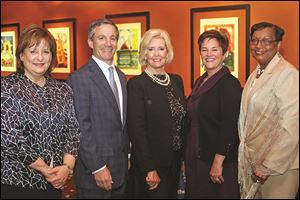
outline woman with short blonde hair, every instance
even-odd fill
[[[152,199],[156,198],[169,199],[176,199],[179,179],[182,155],[183,152],[184,124],[186,113],[186,105],[182,78],[176,74],[170,74],[165,71],[166,64],[172,63],[173,55],[173,49],[169,35],[166,31],[159,29],[150,29],[143,35],[140,47],[140,63],[146,67],[145,72],[130,79],[127,84],[128,98],[128,113],[127,118],[129,134],[132,145],[132,151],[130,175],[129,194],[131,198],[144,199]]]
[[[162,38],[165,42],[168,54],[167,55],[167,59],[165,64],[168,64],[172,62],[174,55],[173,50],[173,46],[172,46],[169,34],[164,30],[160,29],[151,29],[151,30],[146,32],[143,36],[141,40],[140,47],[139,61],[142,66],[148,65],[147,64],[146,56],[147,52],[147,48],[149,44],[153,38]]]

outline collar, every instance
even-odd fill
[[[279,52],[277,52],[268,64],[265,69],[264,73],[271,73],[278,62],[281,60],[282,56]],[[260,65],[258,64],[255,71],[257,71],[260,67]]]
[[[115,68],[115,65],[113,64],[110,65],[94,56],[93,54],[92,57],[103,72],[108,71],[108,68],[111,67]]]
[[[206,71],[197,81],[196,80],[195,86],[192,91],[191,96],[193,99],[197,98],[210,89],[225,75],[230,73],[229,69],[225,66],[224,66],[217,72],[212,76],[200,87],[201,83],[203,82],[205,77],[208,75]]]

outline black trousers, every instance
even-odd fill
[[[10,185],[2,184],[1,185],[1,199],[61,199],[62,197],[62,190],[54,189],[55,188],[51,189],[43,190],[24,188]]]

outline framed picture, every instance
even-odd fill
[[[18,40],[20,32],[20,24],[18,23],[14,23],[12,24],[1,24],[1,77],[3,76],[7,76],[13,72],[15,72],[17,68],[15,67],[17,66],[16,59],[16,50],[18,42]]]
[[[117,49],[116,53],[114,57],[114,64],[120,68],[126,75],[137,75],[141,74],[141,67],[138,60],[139,54],[139,46],[141,38],[144,32],[150,29],[150,12],[138,12],[136,13],[130,13],[118,14],[106,15],[106,19],[112,19],[117,26],[119,30],[119,37]]]
[[[57,55],[58,65],[54,68],[52,72],[52,76],[57,79],[64,80],[68,77],[68,75],[76,69],[76,18],[69,18],[67,19],[45,20],[43,20],[43,27],[47,28],[54,37],[56,41],[57,51]]]
[[[193,86],[195,80],[206,71],[201,66],[202,61],[201,61],[198,43],[199,36],[205,31],[213,29],[220,31],[225,35],[226,35],[229,41],[229,45],[225,60],[225,64],[231,72],[231,74],[238,78],[242,86],[245,84],[250,72],[249,41],[248,42],[250,23],[250,5],[245,4],[241,5],[214,7],[192,8],[190,13],[191,21],[191,86]]]

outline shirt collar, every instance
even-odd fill
[[[112,64],[110,65],[94,56],[93,54],[92,57],[95,61],[99,67],[100,67],[103,72],[106,71],[108,71],[108,68],[111,67],[115,68],[114,64]]]

